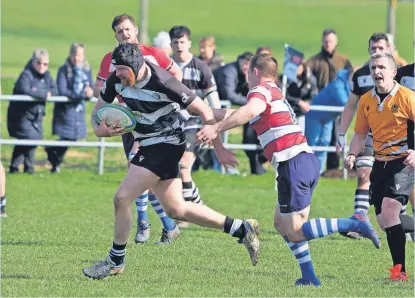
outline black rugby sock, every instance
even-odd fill
[[[401,272],[405,272],[405,249],[406,239],[404,230],[402,225],[400,224],[394,226],[386,228],[385,229],[387,236],[387,240],[394,265],[401,264],[402,266]]]

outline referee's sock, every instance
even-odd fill
[[[384,229],[387,235],[387,240],[392,258],[394,266],[401,263],[402,267],[401,272],[406,272],[405,263],[405,249],[406,241],[405,232],[401,224],[393,226]]]

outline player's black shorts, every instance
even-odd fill
[[[125,153],[126,158],[128,159],[129,154],[134,144],[134,137],[132,133],[131,132],[129,133],[123,134],[122,137],[123,148]]]
[[[387,197],[395,199],[405,205],[406,205],[414,185],[414,169],[413,169],[402,164],[406,157],[386,162],[378,161],[374,162],[370,177],[370,185],[369,192],[370,198],[369,203],[374,206],[376,215],[380,214],[383,198]]]
[[[185,143],[179,145],[175,145],[166,143],[161,143],[153,145],[140,147],[138,152],[132,160],[131,163],[138,166],[145,168],[149,170],[155,174],[160,177],[160,180],[167,180],[181,177],[180,176],[179,167],[179,162],[184,152],[185,148]]]
[[[199,130],[200,129],[190,129],[184,131],[186,142],[186,146],[185,151],[188,152],[198,153],[200,149],[200,147],[197,143],[197,140],[196,135]]]

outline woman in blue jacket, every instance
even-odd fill
[[[306,114],[305,123],[305,135],[310,146],[329,146],[332,136],[332,132],[336,117],[339,116],[342,112],[319,111],[311,110]],[[319,93],[315,95],[312,102],[312,106],[319,105],[343,107],[347,102],[350,90],[350,80],[352,72],[350,69],[342,69],[337,74],[336,79],[330,82],[325,88],[321,89]],[[319,158],[321,167],[320,172],[323,172],[327,157],[327,152],[320,151],[316,151],[315,155]]]
[[[9,136],[19,139],[39,140],[43,138],[43,120],[45,113],[45,104],[47,99],[57,94],[56,85],[48,70],[49,62],[49,56],[47,51],[43,49],[36,49],[33,54],[32,58],[27,64],[15,84],[13,94],[20,95],[27,95],[38,99],[32,102],[14,101],[10,102],[8,109],[7,122]],[[10,173],[18,172],[20,164],[24,161],[24,172],[34,174],[34,162],[36,146],[15,146],[13,152],[10,167]]]
[[[63,66],[59,68],[57,78],[58,91],[59,95],[68,97],[70,101],[63,103],[55,103],[53,117],[52,130],[53,134],[59,136],[59,140],[74,141],[87,137],[87,128],[85,118],[85,100],[89,100],[93,94],[93,84],[91,70],[88,63],[85,58],[85,48],[83,44],[73,43],[70,48],[70,54]],[[68,147],[47,147],[46,150],[48,156],[48,160],[52,166],[51,173],[59,172],[59,171]]]

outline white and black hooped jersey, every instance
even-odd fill
[[[414,63],[408,65],[400,67],[397,72],[397,74],[395,78],[398,83],[414,91],[415,91],[414,69]]]
[[[201,60],[193,55],[189,61],[182,63],[177,63],[183,72],[183,76],[182,83],[186,86],[198,96],[202,98],[205,96],[203,91],[212,87],[216,85],[216,83],[212,73],[208,66]],[[200,117],[191,116],[187,111],[182,111],[182,117],[186,120],[185,125],[185,130],[190,129],[196,129],[201,127],[201,122]]]
[[[351,92],[357,96],[361,96],[373,88],[374,84],[373,80],[371,76],[370,71],[369,64],[365,64],[365,65],[358,69],[353,75],[352,79]]]
[[[133,87],[126,87],[122,86],[121,81],[114,73],[110,75],[100,93],[102,99],[108,103],[112,103],[116,96],[120,96],[127,106],[136,114],[137,124],[133,132],[135,139],[140,142],[140,146],[147,146],[160,143],[180,144],[184,142],[183,125],[183,120],[180,115],[180,108],[186,109],[196,97],[194,93],[166,71],[158,66],[146,61],[148,76],[144,81],[136,83]]]

